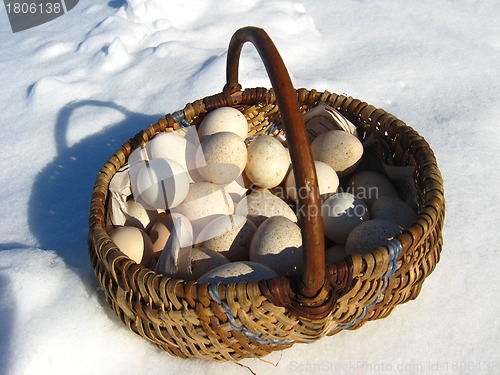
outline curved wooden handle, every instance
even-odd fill
[[[303,241],[304,269],[300,285],[300,294],[309,299],[322,298],[322,292],[325,282],[325,263],[324,236],[318,185],[313,158],[302,115],[300,111],[295,90],[283,61],[272,41],[264,30],[256,27],[245,27],[236,31],[229,44],[227,60],[227,81],[224,91],[231,93],[241,90],[238,78],[239,59],[243,45],[247,42],[251,42],[257,50],[263,62],[275,93],[285,131],[290,153],[299,198],[298,203],[298,214],[301,227]]]

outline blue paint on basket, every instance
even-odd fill
[[[262,334],[253,332],[243,326],[238,324],[228,305],[222,301],[218,294],[218,288],[220,283],[215,284],[209,284],[209,293],[214,300],[221,305],[225,312],[228,319],[230,325],[235,329],[244,333],[248,337],[257,341],[263,344],[269,344],[280,345],[293,342],[293,340],[285,339],[278,340],[270,338],[262,338]]]
[[[393,239],[387,244],[389,259],[389,265],[386,273],[382,276],[383,286],[376,299],[369,305],[365,306],[361,314],[356,317],[350,322],[346,324],[342,324],[338,325],[335,329],[348,329],[355,325],[358,321],[364,318],[369,310],[374,306],[379,303],[386,290],[388,286],[389,280],[395,273],[397,271],[398,267],[397,259],[401,253],[402,249],[402,245],[399,240]]]
[[[171,114],[179,124],[181,127],[182,128],[186,128],[191,126],[191,125],[179,112],[181,111],[178,111]]]

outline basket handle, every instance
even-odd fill
[[[298,202],[300,208],[305,208],[299,210],[299,221],[303,238],[304,270],[299,281],[299,293],[314,305],[324,302],[325,294],[321,292],[325,286],[325,265],[324,236],[318,185],[313,158],[307,134],[295,91],[287,70],[280,55],[271,39],[263,29],[252,27],[245,27],[236,31],[229,44],[227,60],[227,82],[224,88],[224,92],[233,93],[240,90],[241,86],[238,82],[239,59],[243,45],[247,42],[251,42],[257,50],[263,62],[275,93],[287,138],[297,189],[301,191]]]

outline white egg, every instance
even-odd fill
[[[417,213],[409,205],[399,198],[390,196],[382,196],[374,201],[370,211],[372,219],[385,219],[391,221],[404,228],[408,227],[417,219]]]
[[[135,227],[129,226],[122,227],[119,227],[110,232],[109,236],[120,250],[123,253],[136,263],[146,266],[150,263],[153,257],[152,242],[145,232]]]
[[[346,186],[346,191],[351,193],[362,199],[364,199],[369,209],[371,208],[376,199],[382,196],[398,197],[398,193],[388,178],[381,174],[373,171],[361,171],[350,177]]]
[[[236,109],[231,107],[220,107],[208,113],[207,114],[199,125],[198,132],[199,136],[202,141],[208,136],[220,132],[231,132],[236,134],[243,140],[245,140],[248,132],[248,123],[244,115]]]
[[[258,263],[247,261],[243,261],[239,262],[231,262],[220,266],[210,271],[199,278],[198,283],[214,283],[229,284],[233,283],[266,280],[275,278],[278,275],[274,271],[264,265]]]
[[[180,223],[178,228],[176,228],[178,235],[181,248],[188,247],[193,244],[193,233],[192,226],[187,217],[178,213],[161,213],[154,222],[149,232],[149,236],[151,239],[153,246],[153,251],[156,258],[163,251],[170,235],[171,230],[174,225],[175,219],[179,219]]]
[[[344,131],[338,130],[331,130],[320,135],[311,143],[311,149],[314,160],[319,160],[329,165],[335,170],[339,177],[345,176],[352,172],[358,165],[363,154],[363,146],[359,139],[353,135]]]
[[[188,272],[190,279],[194,280],[198,280],[202,276],[208,272],[222,265],[229,263],[229,260],[223,255],[219,252],[204,248],[190,248],[189,263],[189,268]]]
[[[368,253],[376,249],[376,247],[388,245],[387,242],[402,232],[402,228],[390,221],[381,219],[375,219],[373,220],[369,220],[359,225],[351,231],[346,241],[345,248],[347,254],[364,253]]]
[[[155,136],[145,145],[150,159],[166,159],[173,160],[182,166],[187,171],[193,168],[194,162],[193,160],[196,149],[192,149],[188,141],[178,133],[170,132],[166,133],[160,133]],[[190,182],[193,182],[191,178]]]
[[[199,182],[190,184],[188,193],[183,203],[174,208],[171,212],[176,212],[186,216],[193,226],[193,230],[194,238],[196,238],[201,229],[206,226],[209,222],[222,215],[229,215],[233,214],[234,208],[234,204],[229,193],[226,192],[222,186],[217,185],[207,182]]]
[[[345,192],[340,192],[332,195],[322,204],[322,211],[324,231],[325,236],[331,240],[337,243],[343,244],[352,230],[363,222],[369,220],[370,216],[366,205],[363,200],[354,196],[353,194]]]
[[[200,243],[202,247],[219,252],[231,261],[237,261],[248,260],[249,249],[252,238],[257,228],[254,224],[245,217],[237,215],[230,215],[226,216],[222,216],[209,223],[207,226],[202,229],[195,242]]]
[[[188,192],[189,186],[189,176],[186,170],[178,163],[169,159],[153,159],[141,165],[137,175],[137,187],[138,197],[134,197],[146,206],[146,208],[163,209],[173,208],[181,203],[185,198]]]
[[[236,134],[229,132],[219,132],[205,138],[198,149],[196,155],[196,164],[198,171],[205,181],[221,185],[227,184],[237,179],[242,173],[245,167],[247,159],[247,149],[243,140]]]
[[[257,186],[264,188],[271,188],[280,184],[286,175],[290,166],[290,158],[288,150],[274,137],[266,135],[258,135],[248,146],[248,154],[245,172],[250,181]]]
[[[339,179],[335,171],[327,164],[323,162],[319,161],[314,161],[317,176],[318,180],[319,192],[321,196],[324,196],[336,192],[338,188],[339,184]],[[289,198],[296,202],[301,195],[305,196],[305,192],[301,192],[299,189],[299,194],[297,194],[296,183],[294,174],[292,169],[288,174],[285,181],[286,192]]]
[[[291,207],[284,201],[275,195],[271,194],[268,190],[255,190],[240,201],[236,207],[235,212],[237,215],[246,216],[258,227],[268,218],[274,216],[284,216],[293,222],[297,222],[297,216]]]
[[[301,272],[303,263],[302,254],[302,241],[301,230],[299,226],[287,218],[280,216],[274,216],[269,218],[260,225],[255,234],[250,245],[250,251],[249,256],[251,261],[257,262],[263,264],[272,269],[279,275],[293,275]]]

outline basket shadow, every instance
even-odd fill
[[[66,264],[75,268],[90,268],[87,247],[88,218],[91,193],[99,169],[114,152],[121,147],[121,144],[138,132],[157,120],[161,115],[148,115],[131,112],[115,103],[92,100],[85,100],[68,104],[59,111],[54,132],[57,154],[53,161],[38,173],[33,184],[29,205],[28,221],[31,232],[35,235],[41,248],[54,251],[65,260]],[[70,146],[66,143],[66,133],[71,124],[71,116],[78,108],[93,107],[97,110],[104,108],[117,110],[125,115],[125,119]]]

